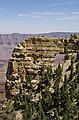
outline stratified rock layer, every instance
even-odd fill
[[[53,38],[36,37],[32,37],[25,39],[25,41],[21,42],[18,46],[14,48],[12,55],[12,56],[9,61],[6,75],[7,79],[6,84],[6,95],[7,99],[9,99],[13,97],[20,92],[19,91],[19,90],[22,83],[26,81],[26,77],[30,72],[31,74],[32,76],[33,74],[33,79],[32,83],[34,84],[34,83],[36,84],[38,82],[39,78],[40,74],[39,76],[41,66],[43,63],[47,66],[49,65],[54,66],[55,56],[58,53],[62,52],[63,54],[64,50],[63,48],[64,48],[63,44],[59,39]]]

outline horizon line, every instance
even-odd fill
[[[79,33],[79,31],[52,31],[48,32],[44,32],[34,33],[22,33],[18,32],[6,33],[0,33],[1,34],[41,34],[54,33]]]

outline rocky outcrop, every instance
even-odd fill
[[[35,34],[21,34],[17,33],[9,34],[0,34],[0,72],[4,71],[5,73],[7,68],[7,63],[6,62],[4,63],[5,62],[1,63],[3,62],[1,61],[6,59],[8,61],[10,57],[15,46],[19,45],[18,44],[29,36],[39,36],[37,35],[41,36],[48,37],[60,38],[61,39],[54,41],[57,42],[58,41],[59,43],[59,40],[63,42],[64,42],[64,39],[61,38],[70,38],[71,34],[72,34],[74,33],[60,32],[51,32],[51,33],[37,34],[33,35]],[[77,44],[76,45],[78,49],[79,47],[79,45]],[[70,45],[69,46],[68,48],[73,47]],[[79,33],[75,34],[79,36]],[[72,39],[71,42],[73,42],[74,44],[74,42]],[[68,44],[69,44],[71,43],[70,42],[69,40]],[[79,37],[78,38],[79,40]],[[74,45],[73,46],[74,48]],[[5,65],[2,65],[3,64]]]
[[[54,66],[55,56],[56,54],[62,52],[63,54],[64,50],[64,47],[62,42],[58,39],[52,38],[36,37],[31,37],[26,39],[24,39],[26,40],[22,42],[16,47],[15,47],[13,51],[12,56],[9,61],[6,75],[7,79],[6,84],[6,95],[7,99],[9,99],[13,97],[17,94],[19,93],[20,86],[26,81],[26,76],[28,76],[28,74],[34,75],[33,76],[32,84],[36,84],[38,82],[40,75],[40,70],[41,66],[43,63],[47,66],[49,65]]]

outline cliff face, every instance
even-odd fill
[[[37,37],[32,37],[25,39],[25,41],[21,42],[18,46],[14,48],[12,55],[12,56],[9,61],[6,75],[7,79],[6,84],[6,95],[7,99],[9,99],[13,97],[17,94],[19,93],[20,86],[26,81],[26,76],[29,74],[33,75],[33,80],[32,82],[33,84],[38,82],[40,75],[40,70],[41,66],[43,63],[47,66],[49,65],[54,66],[55,56],[57,53],[64,52],[64,47],[62,42],[58,39],[51,38]]]

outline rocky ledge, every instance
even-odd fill
[[[7,77],[6,86],[5,84],[6,88],[6,95],[7,99],[13,98],[15,95],[19,93],[19,89],[22,83],[26,81],[26,76],[29,74],[33,75],[33,79],[32,83],[37,83],[40,76],[40,70],[41,66],[43,63],[47,66],[49,65],[54,66],[55,56],[57,54],[61,52],[63,53],[64,51],[64,46],[62,42],[62,41],[57,38],[53,38],[37,37],[30,37],[26,39],[22,42],[16,47],[15,47],[13,51],[12,56],[9,60],[6,76]]]

